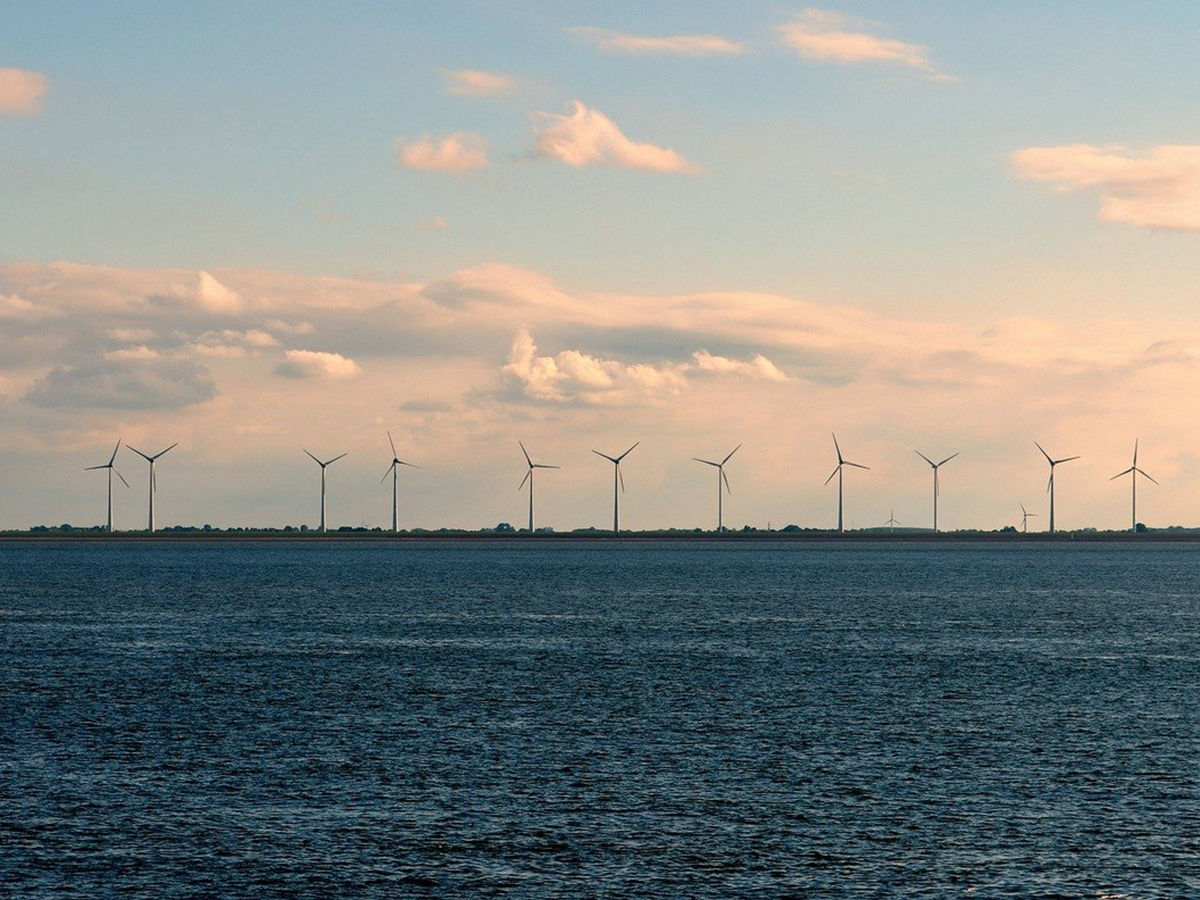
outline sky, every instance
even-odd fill
[[[837,513],[832,432],[859,469],[846,474],[846,526],[929,525],[931,473],[919,456],[960,455],[942,470],[941,526],[995,528],[1019,522],[1021,503],[1047,524],[1046,464],[1034,440],[1056,457],[1082,456],[1057,470],[1059,527],[1128,528],[1130,456],[1161,483],[1139,485],[1139,519],[1152,526],[1200,525],[1200,324],[1195,313],[1200,255],[1199,7],[1193,4],[858,2],[816,7],[785,3],[463,2],[438,3],[7,3],[0,11],[0,528],[104,521],[104,464],[118,439],[150,454],[179,442],[158,465],[158,524],[315,525],[320,471],[304,453],[348,456],[329,469],[330,525],[388,525],[390,430],[404,460],[401,525],[478,528],[525,520],[523,440],[536,461],[563,467],[538,475],[538,524],[562,530],[611,523],[611,466],[590,451],[614,455],[641,441],[625,463],[624,523],[631,528],[715,526],[715,473],[692,457],[731,459],[725,525],[833,527]],[[118,453],[117,528],[143,527],[148,466],[124,448]]]

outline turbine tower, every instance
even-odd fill
[[[833,439],[837,456],[837,465],[835,469],[827,479],[825,485],[829,484],[836,475],[838,482],[838,525],[837,529],[839,533],[844,532],[843,521],[843,469],[847,466],[868,470],[867,466],[848,461],[843,457],[835,433]]]
[[[144,453],[129,445],[125,446],[149,462],[149,506],[148,531],[152,533],[155,531],[155,511],[156,477],[155,465],[157,460],[179,444],[176,443],[152,456]]]
[[[693,457],[695,461],[715,467],[718,473],[718,522],[717,533],[723,532],[723,489],[731,494],[731,490],[727,476],[724,470],[724,466],[740,448],[743,444],[738,444],[720,463]]]
[[[328,466],[346,456],[347,452],[326,461],[322,461],[306,449],[303,451],[321,467],[321,498],[320,521],[319,531],[324,534],[327,530],[326,503],[326,470]]]
[[[938,501],[940,493],[940,484],[939,473],[940,467],[959,455],[958,452],[936,463],[919,451],[913,451],[931,466],[933,474],[933,529],[935,533],[939,531],[938,524]]]
[[[529,485],[529,497],[528,530],[530,534],[534,533],[535,520],[534,513],[534,469],[559,469],[559,466],[533,463],[527,451],[522,442],[518,441],[521,450],[526,460],[528,467],[525,477],[518,487],[518,491],[523,488],[527,481]]]
[[[593,450],[592,452],[614,464],[614,509],[613,530],[614,534],[619,534],[619,498],[618,485],[620,492],[624,492],[624,483],[620,467],[621,461],[641,443],[638,441],[623,453],[615,457]]]
[[[1045,457],[1049,464],[1050,468],[1050,474],[1047,489],[1050,497],[1049,520],[1049,533],[1055,533],[1055,504],[1054,481],[1055,469],[1057,465],[1081,458],[1078,455],[1066,458],[1058,459],[1053,459],[1035,440],[1035,444]]]
[[[398,533],[398,467],[403,466],[416,468],[420,467],[399,459],[392,436],[389,430],[387,433],[393,454],[393,458],[391,464],[382,477],[380,482],[381,486],[391,473],[393,481],[393,502],[392,529],[393,533]],[[324,520],[324,466],[322,466],[322,520]]]
[[[113,530],[113,486],[112,477],[115,472],[128,489],[129,484],[121,473],[115,469],[115,458],[121,445],[121,440],[119,440],[107,464],[93,467],[87,467],[84,471],[101,470],[107,470],[108,491],[107,510],[107,532],[111,534]]]
[[[1135,438],[1135,445],[1131,467],[1124,471],[1112,477],[1110,481],[1127,475],[1131,475],[1132,503],[1132,521],[1131,530],[1136,532],[1137,522],[1137,476],[1141,475],[1155,484],[1159,484],[1153,477],[1138,467],[1137,463],[1138,451],[1138,442]]]
[[[1028,512],[1025,507],[1021,503],[1022,515],[1022,533],[1028,533],[1028,518],[1032,517],[1036,517],[1037,514]]]

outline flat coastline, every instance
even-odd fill
[[[770,544],[853,544],[857,543],[960,544],[987,544],[1170,543],[1200,543],[1200,531],[1186,530],[1147,531],[1142,533],[1082,530],[1073,532],[1042,533],[985,532],[857,531],[844,533],[815,531],[785,532],[726,532],[662,531],[609,533],[603,532],[556,532],[550,533],[443,531],[430,532],[336,531],[327,533],[271,530],[213,531],[193,530],[107,533],[78,529],[70,531],[0,531],[0,543],[68,543],[81,542],[122,543],[168,542],[235,543],[435,543],[538,544],[671,542],[675,543]]]

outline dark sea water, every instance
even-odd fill
[[[79,896],[781,896],[1200,897],[1200,548],[1180,546],[671,545],[162,544],[0,545],[0,894],[25,897],[75,890]]]

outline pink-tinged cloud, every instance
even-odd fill
[[[393,143],[393,149],[400,165],[413,170],[460,173],[485,168],[489,165],[486,140],[480,135],[467,132],[456,132],[439,138],[426,134],[415,140],[396,139]]]
[[[286,377],[302,379],[311,378],[344,379],[354,377],[362,373],[360,367],[351,359],[337,353],[302,350],[287,350],[284,359],[276,367],[276,373]]]
[[[697,371],[714,374],[736,374],[756,380],[775,382],[783,382],[788,380],[786,375],[770,360],[761,354],[756,354],[748,361],[713,355],[704,350],[693,353],[694,364]]]
[[[920,70],[931,80],[954,80],[936,68],[930,60],[928,48],[921,45],[878,36],[865,29],[873,25],[834,12],[810,8],[777,29],[783,42],[809,61],[848,64],[872,63],[900,65]]]
[[[701,170],[698,164],[685,158],[672,149],[631,140],[604,114],[575,100],[571,115],[535,113],[537,130],[536,147],[538,154],[576,168],[592,166],[614,166],[669,173],[695,174]]]
[[[513,91],[520,83],[515,77],[504,74],[470,69],[442,70],[446,92],[453,95],[482,97],[500,95]]]
[[[1100,198],[1100,219],[1145,228],[1200,232],[1200,145],[1161,145],[1139,154],[1120,146],[1099,147],[1085,144],[1028,148],[1012,153],[1010,158],[1018,178],[1054,183],[1063,191],[1091,191]]]
[[[601,28],[587,27],[567,28],[569,33],[588,41],[602,51],[611,53],[633,55],[718,56],[738,55],[746,51],[746,44],[715,35],[690,35],[648,36],[623,33]]]
[[[35,116],[41,112],[43,96],[46,92],[49,84],[47,76],[40,73],[13,68],[0,68],[0,114],[19,116]]]

